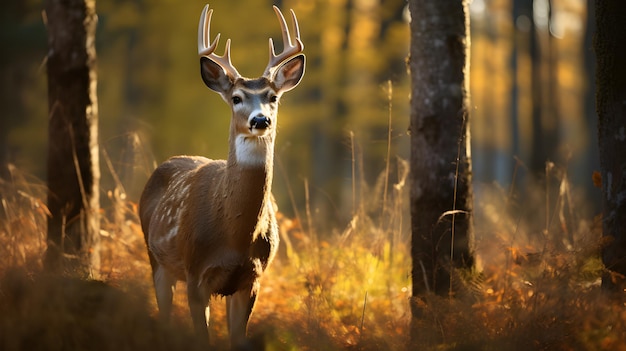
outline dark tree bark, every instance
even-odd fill
[[[48,250],[46,256],[46,267],[52,271],[76,274],[92,274],[99,270],[99,162],[97,135],[97,118],[95,30],[96,26],[95,0],[45,0],[47,20],[49,53],[47,60],[49,116],[48,183],[49,188],[48,205],[51,215],[48,222]]]
[[[472,199],[469,118],[469,21],[468,2],[463,0],[411,0],[409,4],[411,16],[411,48],[409,65],[412,83],[410,128],[411,138],[411,189],[410,193],[413,267],[412,272],[412,297],[420,297],[430,293],[447,296],[451,291],[453,269],[473,267]]]
[[[593,47],[593,37],[596,31],[595,26],[595,0],[586,0],[587,8],[586,25],[583,43],[583,69],[586,86],[584,93],[584,119],[586,131],[597,131],[598,125],[598,120],[596,112],[595,93],[596,62]],[[600,169],[598,155],[598,145],[597,134],[589,133],[589,139],[588,146],[584,150],[582,159],[573,177],[576,184],[583,184],[586,192],[585,196],[591,203],[591,208],[599,208],[601,205],[601,192],[598,192],[593,183],[589,179],[589,174]]]
[[[597,62],[596,71],[596,102],[598,117],[598,134],[602,183],[603,231],[603,244],[602,257],[606,270],[601,284],[605,289],[621,291],[626,285],[626,194],[626,125],[626,56],[626,31],[623,26],[626,21],[626,1],[596,0],[595,4],[597,29],[594,44]]]

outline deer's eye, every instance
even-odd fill
[[[233,96],[232,99],[233,104],[236,105],[241,103],[242,102],[242,98],[238,96]]]
[[[272,104],[273,103],[277,102],[278,98],[276,95],[272,95],[269,100]]]

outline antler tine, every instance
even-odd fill
[[[296,40],[300,41],[300,34],[299,25],[294,11],[292,10],[294,9],[290,9],[290,10],[292,17],[292,23],[295,29],[296,36]],[[300,42],[302,49],[304,49],[304,45]]]
[[[223,55],[219,56],[215,54],[211,54],[210,57],[235,78],[237,78],[241,76],[233,65],[231,61],[230,54],[230,48],[231,40],[227,39],[225,47],[225,51]]]
[[[219,41],[220,36],[219,32],[218,34],[213,42],[209,46],[210,38],[210,25],[213,9],[209,9],[208,3],[203,9],[200,19],[199,23],[198,34],[198,53],[200,56],[207,55],[211,54],[215,49]]]
[[[269,62],[263,75],[263,76],[268,77],[278,65],[287,59],[303,51],[304,45],[301,40],[298,22],[294,11],[290,10],[292,18],[292,21],[295,32],[295,43],[292,43],[290,33],[283,14],[277,6],[272,6],[277,16],[281,28],[283,44],[283,52],[276,56],[274,44],[272,37],[269,40]]]
[[[236,78],[240,77],[240,75],[236,69],[232,64],[230,57],[230,39],[227,39],[224,54],[220,56],[214,53],[220,38],[219,32],[216,37],[210,45],[208,45],[210,41],[210,25],[213,9],[209,9],[208,3],[203,9],[199,22],[198,35],[198,52],[199,56],[207,56],[222,67],[226,72]]]

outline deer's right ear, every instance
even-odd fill
[[[209,58],[204,56],[200,58],[201,76],[206,86],[214,91],[223,95],[228,92],[233,83],[233,78],[227,74],[225,70],[218,64]]]

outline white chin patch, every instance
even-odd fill
[[[268,146],[268,140],[244,135],[238,135],[235,143],[237,163],[241,165],[250,166],[257,166],[264,165],[266,162]],[[263,132],[262,130],[257,132]]]
[[[250,130],[250,134],[260,137],[266,135],[267,133],[268,135],[270,130],[269,128],[263,129],[251,128]]]

